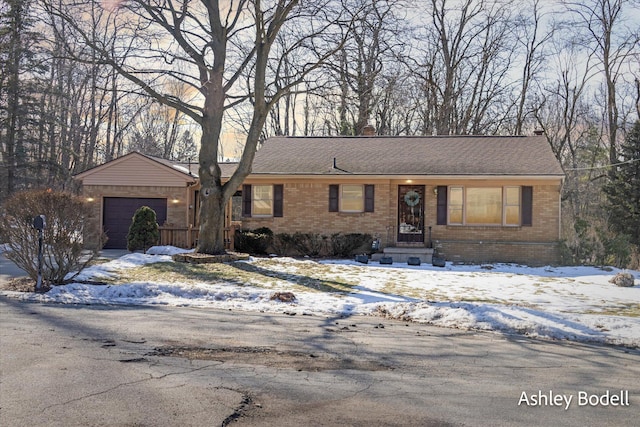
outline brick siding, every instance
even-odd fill
[[[436,225],[437,200],[434,183],[413,181],[415,185],[425,185],[425,245],[428,238],[428,227],[432,226],[432,240],[448,260],[464,262],[514,262],[530,264],[556,264],[559,259],[558,243],[560,232],[559,184],[533,185],[533,225],[524,227]],[[404,182],[390,180],[385,182],[375,182],[375,211],[370,213],[352,213],[329,212],[328,205],[329,185],[336,182],[284,182],[284,214],[282,218],[243,218],[242,229],[254,229],[260,227],[268,227],[275,233],[317,233],[328,236],[335,233],[368,233],[380,238],[383,246],[396,246],[398,185]],[[361,181],[361,185],[374,182]],[[516,185],[531,185],[531,183],[520,183]],[[458,181],[455,185],[466,185]],[[445,181],[436,185],[447,185]]]
[[[348,180],[344,179],[325,180],[299,180],[266,182],[247,180],[248,184],[284,184],[284,199],[283,218],[256,217],[242,218],[242,229],[268,227],[275,233],[317,233],[327,236],[336,233],[367,233],[380,238],[383,246],[396,246],[398,186],[407,183],[401,180]],[[517,262],[531,265],[557,263],[559,259],[560,213],[559,182],[553,183],[533,184],[533,222],[531,227],[470,226],[436,225],[437,198],[434,191],[438,185],[478,185],[470,181],[425,181],[413,181],[412,185],[425,185],[425,245],[428,239],[428,227],[432,227],[432,241],[449,261],[470,262]],[[177,227],[188,227],[193,221],[194,211],[188,205],[194,205],[192,190],[184,187],[110,186],[96,186],[84,185],[83,196],[94,199],[92,215],[88,223],[86,237],[87,241],[94,239],[102,224],[102,197],[158,197],[167,198],[167,222]],[[346,183],[375,184],[375,212],[357,213],[329,212],[329,184]],[[532,185],[531,182],[522,181],[511,185]],[[485,185],[505,185],[496,182]]]

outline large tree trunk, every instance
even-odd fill
[[[199,155],[199,177],[201,185],[199,196],[200,200],[200,210],[199,214],[200,224],[197,252],[211,254],[220,254],[225,252],[224,239],[224,214],[225,206],[232,193],[225,192],[222,183],[221,171],[218,162],[218,143],[221,134],[225,95],[222,80],[222,72],[224,61],[221,60],[216,69],[209,71],[209,80],[204,83],[205,103],[203,116],[201,125],[203,130]]]
[[[211,254],[220,254],[225,253],[224,235],[225,219],[225,207],[228,200],[224,197],[224,193],[221,187],[203,182],[200,193],[200,225],[197,252]]]

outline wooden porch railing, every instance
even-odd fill
[[[195,227],[176,227],[169,225],[164,225],[159,227],[160,235],[160,245],[168,245],[183,248],[194,248],[197,244],[199,229]],[[224,228],[225,249],[232,251],[234,250],[234,245],[235,225]]]

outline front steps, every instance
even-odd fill
[[[421,263],[426,264],[431,264],[434,251],[435,249],[423,247],[386,247],[383,249],[383,253],[375,253],[371,255],[371,260],[379,262],[382,257],[391,257],[394,263],[406,263],[410,257],[416,257],[420,259]]]

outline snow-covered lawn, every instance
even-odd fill
[[[629,288],[618,287],[608,281],[620,270],[591,267],[553,267],[533,268],[504,264],[477,266],[447,264],[446,268],[423,266],[365,264],[347,260],[310,261],[287,258],[257,258],[231,266],[187,267],[200,270],[202,274],[186,274],[175,265],[151,263],[174,263],[169,255],[179,250],[169,247],[154,247],[147,255],[135,253],[86,269],[76,280],[109,281],[110,285],[91,285],[76,283],[55,287],[46,294],[2,293],[12,297],[37,301],[76,304],[115,304],[187,306],[329,316],[376,315],[455,328],[490,330],[545,338],[617,344],[640,348],[640,271],[629,271],[636,279],[636,286]],[[270,298],[277,292],[294,292],[296,301],[285,303]]]

